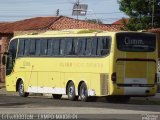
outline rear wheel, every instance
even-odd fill
[[[52,94],[53,98],[56,99],[61,99],[62,95],[60,94]]]
[[[24,97],[28,97],[29,95],[29,93],[28,92],[24,92],[24,86],[23,81],[20,81],[18,87],[19,96]]]
[[[72,101],[74,101],[78,100],[78,97],[80,96],[76,96],[76,92],[75,87],[73,82],[70,82],[68,85],[67,89],[68,99]]]
[[[83,82],[80,87],[80,95],[81,101],[87,102],[88,100],[89,102],[88,91],[86,84]]]

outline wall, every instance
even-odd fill
[[[5,67],[3,66],[1,60],[2,62],[2,59],[3,53],[7,51],[9,41],[13,36],[13,34],[7,33],[9,34],[4,34],[0,33],[0,47],[1,45],[0,50],[0,82],[5,82]]]

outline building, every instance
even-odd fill
[[[14,22],[8,23],[9,22],[1,23],[0,24],[0,58],[2,58],[2,55],[7,49],[9,41],[14,35],[15,34],[24,34],[26,33],[35,31],[38,32],[49,30],[54,30],[73,29],[84,29],[84,28],[88,29],[92,29],[110,31],[116,31],[120,30],[121,27],[123,27],[121,23],[121,25],[113,24],[101,24],[91,23],[84,20],[79,20],[63,16],[58,16],[56,17],[40,17],[32,18]],[[4,82],[4,67],[1,63],[0,68],[0,82]]]

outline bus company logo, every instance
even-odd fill
[[[143,40],[137,39],[132,39],[129,37],[125,37],[125,42],[124,40],[126,46],[127,45],[144,45],[144,44]]]
[[[142,116],[142,120],[160,120],[160,116],[155,114],[143,114]]]

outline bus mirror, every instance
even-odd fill
[[[4,54],[2,58],[2,64],[5,65],[6,65],[7,60],[7,56]]]

